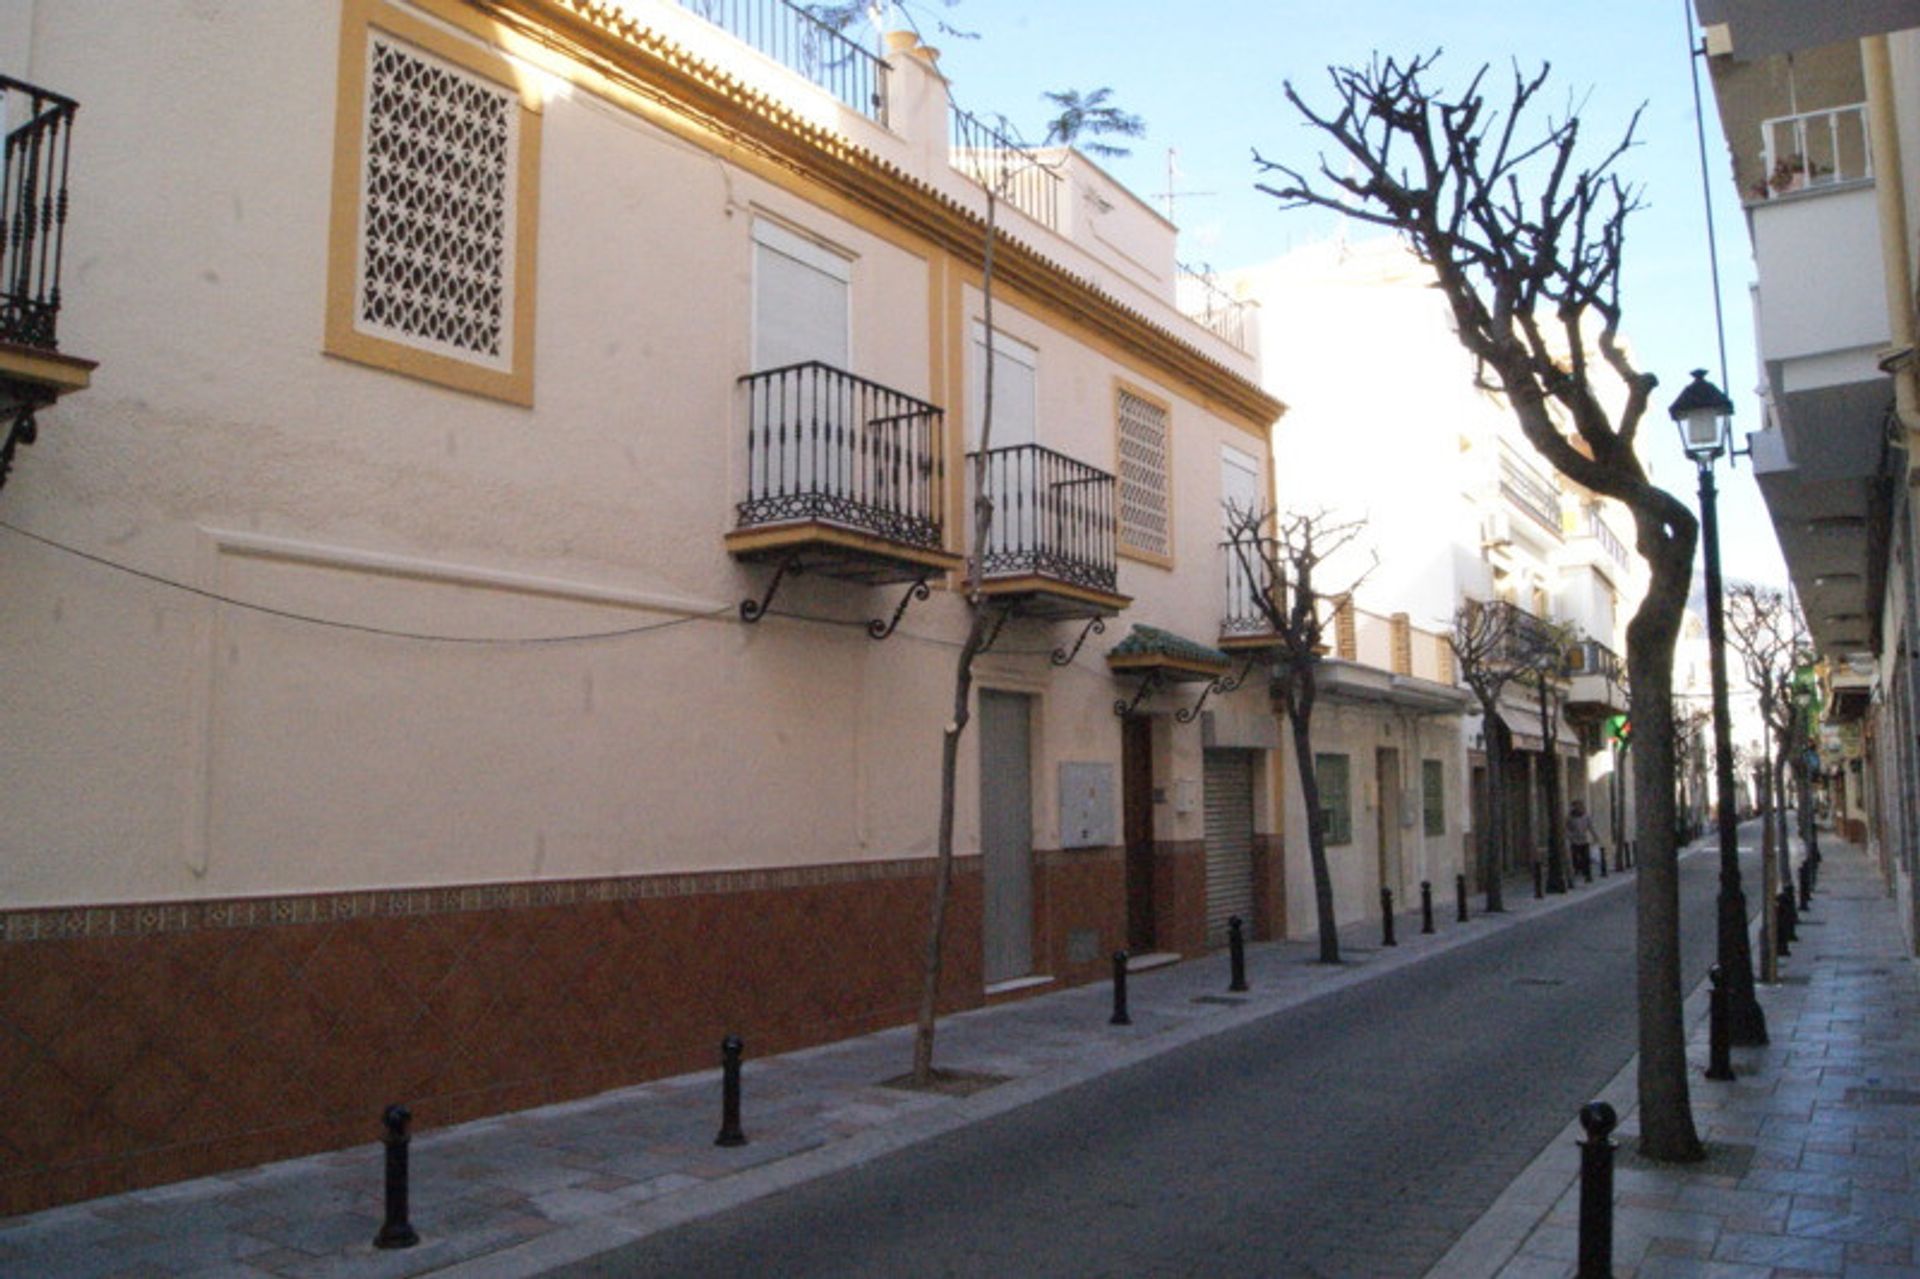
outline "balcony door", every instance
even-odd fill
[[[988,492],[997,496],[993,527],[987,543],[989,563],[1029,563],[1037,551],[1042,517],[1038,506],[1051,496],[1040,491],[1032,448],[1037,436],[1037,351],[1031,346],[996,331],[992,344],[994,410],[989,442],[992,454]],[[986,376],[989,352],[985,327],[976,323],[970,365],[967,425],[969,454],[978,452],[985,420]],[[969,487],[968,508],[971,512],[973,494]],[[967,482],[972,483],[973,471],[969,465]]]
[[[756,219],[753,228],[753,371],[793,369],[767,385],[760,411],[773,421],[792,426],[795,435],[770,442],[771,489],[795,494],[844,493],[853,480],[848,471],[858,443],[848,435],[858,429],[840,383],[811,368],[795,368],[815,361],[837,370],[848,370],[850,359],[850,260],[768,219]]]
[[[753,226],[754,258],[753,371],[758,372],[815,360],[850,372],[850,259],[767,219],[757,219]]]
[[[992,345],[994,381],[994,417],[990,445],[997,449],[1037,443],[1037,374],[1038,354],[1035,348],[996,330]],[[985,409],[985,375],[988,358],[988,346],[984,325],[974,324],[968,411],[968,451],[979,449]]]
[[[1224,540],[1230,542],[1237,523],[1250,513],[1263,510],[1265,486],[1261,482],[1259,461],[1251,455],[1229,446],[1222,446],[1221,499]],[[1227,616],[1233,621],[1251,625],[1262,614],[1257,601],[1257,581],[1230,544],[1226,550]],[[1253,563],[1258,564],[1259,548],[1251,548]],[[1261,631],[1268,629],[1266,623],[1258,623]]]

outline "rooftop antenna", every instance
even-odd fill
[[[1161,197],[1164,208],[1164,215],[1169,222],[1175,221],[1174,210],[1176,196],[1204,197],[1218,195],[1213,191],[1185,190],[1176,190],[1177,179],[1182,175],[1178,165],[1178,153],[1177,148],[1168,147],[1166,154],[1166,188]]]

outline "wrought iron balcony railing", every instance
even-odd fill
[[[1568,655],[1568,672],[1577,676],[1599,676],[1615,682],[1622,680],[1624,670],[1621,658],[1608,647],[1593,639],[1581,640],[1570,648]]]
[[[1499,451],[1499,485],[1501,493],[1522,510],[1556,534],[1561,533],[1559,489],[1509,444],[1503,441]]]
[[[1221,621],[1220,634],[1222,640],[1237,639],[1245,640],[1272,634],[1275,628],[1259,601],[1262,565],[1276,553],[1272,540],[1263,538],[1247,545],[1244,558],[1231,541],[1221,543],[1225,576],[1225,607]]]
[[[817,361],[747,375],[739,380],[747,393],[748,438],[746,496],[736,509],[740,528],[820,520],[911,547],[938,550],[943,540],[943,412],[936,406]]]
[[[1474,608],[1487,611],[1490,616],[1486,629],[1497,650],[1496,660],[1520,666],[1533,667],[1556,641],[1551,623],[1513,603],[1497,600],[1489,602],[1473,602]]]
[[[1114,477],[1085,463],[1031,443],[987,450],[985,488],[995,510],[982,556],[984,578],[1036,575],[1101,592],[1114,592],[1117,580]],[[973,463],[978,453],[969,455],[969,477]]]
[[[685,8],[824,89],[846,105],[883,125],[888,122],[883,61],[835,29],[787,0],[677,0]]]
[[[949,160],[951,167],[1051,230],[1059,231],[1061,174],[1032,149],[1019,145],[967,112],[953,106],[950,112],[951,130]]]
[[[61,257],[68,210],[67,174],[71,132],[77,103],[63,96],[0,75],[0,121],[5,121],[4,172],[0,180],[0,340],[48,350],[57,350],[56,320],[60,304]]]

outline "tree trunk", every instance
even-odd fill
[[[1635,770],[1634,783],[1639,851],[1637,886],[1637,971],[1639,1026],[1638,1097],[1641,1115],[1641,1152],[1654,1160],[1697,1161],[1705,1156],[1691,1113],[1680,963],[1678,876],[1674,790],[1675,759],[1670,658],[1679,630],[1690,582],[1693,540],[1646,527],[1655,521],[1637,507],[1638,543],[1651,568],[1649,591],[1628,627],[1629,686],[1633,689]]]
[[[1543,783],[1547,813],[1548,863],[1548,886],[1550,891],[1564,892],[1568,888],[1573,871],[1568,862],[1568,853],[1560,806],[1560,762],[1557,755],[1557,718],[1551,714],[1550,695],[1546,680],[1540,682],[1540,713],[1543,741]]]
[[[1487,746],[1488,776],[1488,830],[1483,849],[1482,869],[1486,913],[1504,913],[1502,879],[1511,830],[1507,765],[1510,759],[1510,734],[1496,706],[1484,706],[1483,710],[1484,736]]]
[[[1310,735],[1311,705],[1299,706],[1296,699],[1289,697],[1287,708],[1299,778],[1306,810],[1308,843],[1314,888],[1320,963],[1338,964],[1340,960],[1339,943],[1319,791]]]
[[[923,961],[921,994],[913,1041],[912,1082],[922,1088],[932,1081],[939,980],[943,965],[945,924],[953,871],[957,771],[960,742],[970,718],[971,665],[985,639],[988,612],[981,592],[982,560],[994,513],[986,491],[986,451],[990,443],[994,411],[993,288],[997,225],[997,198],[989,187],[983,251],[982,297],[987,346],[980,439],[974,467],[973,539],[966,583],[970,625],[955,666],[953,714],[943,736],[935,881]]]

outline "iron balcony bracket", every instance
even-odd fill
[[[1210,695],[1217,693],[1224,695],[1237,690],[1244,682],[1258,660],[1250,658],[1237,675],[1231,677],[1221,676],[1209,682],[1203,690],[1200,697],[1194,706],[1176,711],[1175,719],[1183,724],[1192,722],[1201,712]]]
[[[1147,673],[1131,702],[1117,699],[1114,705],[1114,712],[1118,717],[1125,718],[1131,716],[1143,700],[1150,694],[1160,689],[1166,682],[1164,674],[1157,668]]]
[[[1086,641],[1090,634],[1104,634],[1105,630],[1104,619],[1094,616],[1082,631],[1070,649],[1054,648],[1050,658],[1051,664],[1057,667],[1064,667],[1071,664]]]
[[[15,411],[6,432],[4,442],[0,444],[0,486],[3,486],[12,468],[17,448],[34,443],[37,437],[37,430],[35,414],[40,405],[32,402]]]
[[[869,637],[876,641],[884,641],[893,634],[910,603],[916,599],[924,601],[930,598],[931,591],[928,580],[930,574],[924,572],[901,598],[890,619],[883,621],[877,618],[869,621],[866,628]]]
[[[787,555],[781,560],[762,597],[757,601],[751,599],[743,600],[739,607],[739,614],[745,624],[754,624],[765,615],[783,580],[788,574],[799,575],[803,570],[798,552]]]
[[[993,648],[1011,615],[1011,608],[994,609],[994,620],[990,629],[975,654],[977,656],[985,654]]]

